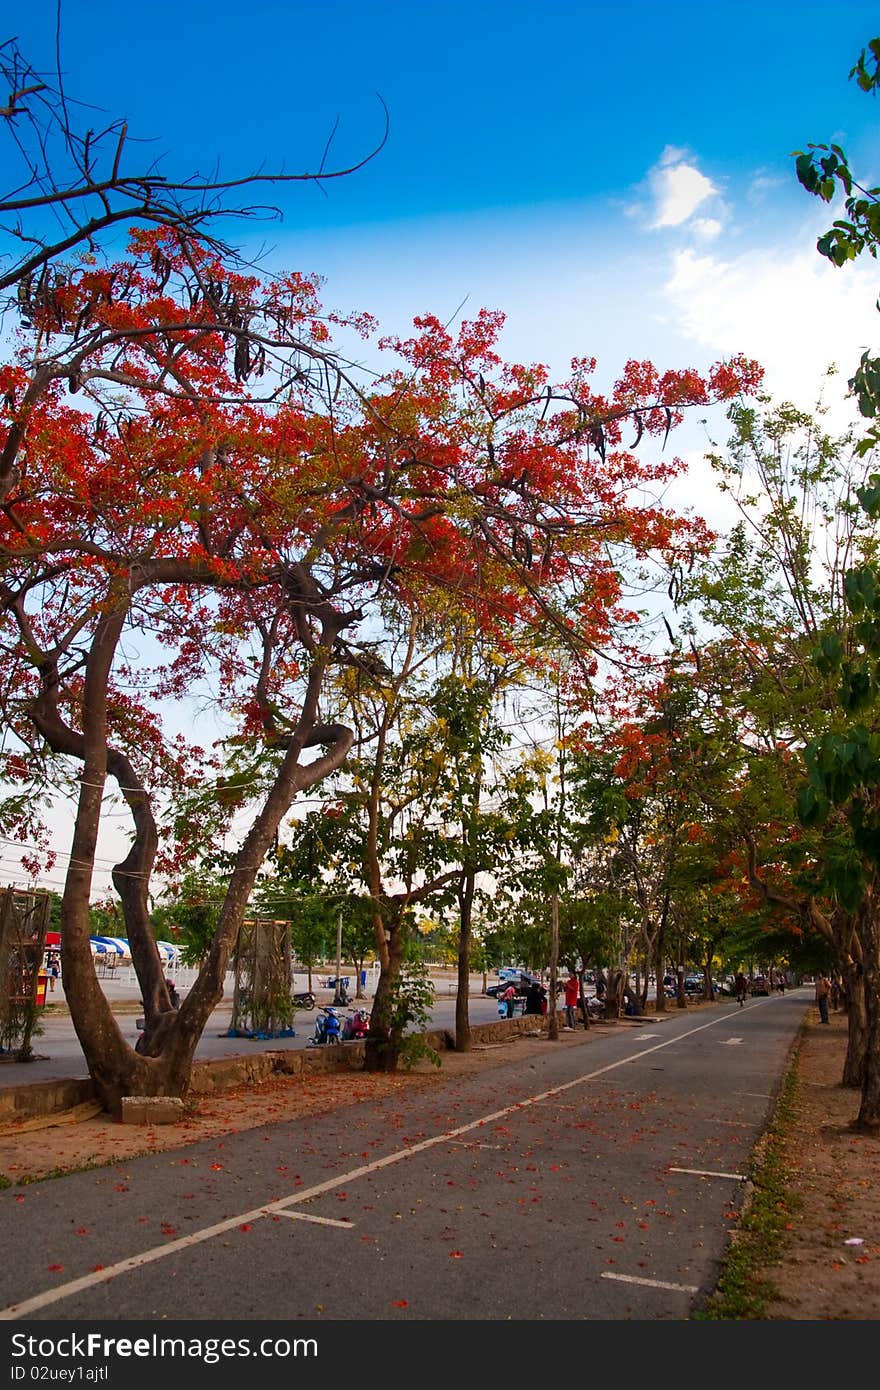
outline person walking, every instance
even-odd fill
[[[54,993],[56,982],[60,976],[60,957],[58,953],[54,951],[49,951],[46,957],[46,968],[48,977],[50,993]]]
[[[829,1024],[828,1007],[828,1001],[831,990],[831,982],[827,975],[823,974],[817,977],[815,987],[815,996],[819,1011],[821,1024]]]
[[[564,1003],[566,1019],[565,1031],[575,1031],[576,1011],[579,1000],[579,981],[576,973],[572,971],[565,983],[564,992]]]
[[[511,983],[502,993],[500,997],[505,1006],[506,1014],[507,1019],[514,1017],[514,1003],[517,996],[517,992],[515,986]]]
[[[746,999],[748,988],[748,983],[742,971],[739,971],[735,978],[735,994],[740,1007],[743,1007]]]

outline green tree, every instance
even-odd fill
[[[180,948],[180,959],[185,966],[199,967],[208,954],[217,926],[226,885],[222,880],[205,873],[194,871],[183,876],[172,895],[167,895],[152,913],[152,922],[157,939],[169,941]]]
[[[701,623],[713,636],[699,648],[696,676],[713,720],[715,738],[727,748],[732,772],[727,794],[706,805],[722,843],[740,838],[745,848],[744,878],[789,926],[793,950],[804,936],[817,934],[844,976],[849,1000],[849,1044],[843,1081],[856,1086],[864,1085],[872,1028],[867,990],[873,946],[865,930],[854,868],[858,855],[845,805],[836,801],[833,811],[822,789],[820,768],[831,768],[839,739],[846,748],[848,718],[839,695],[840,675],[855,688],[863,681],[863,637],[852,604],[856,573],[874,563],[879,538],[873,520],[859,500],[870,486],[860,449],[849,432],[833,437],[823,429],[821,417],[763,401],[760,409],[734,407],[730,414],[734,429],[728,453],[711,456],[722,485],[739,507],[742,519],[690,579]]]

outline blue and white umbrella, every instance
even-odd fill
[[[170,963],[176,963],[179,958],[179,949],[170,943],[162,941],[157,941],[156,943],[161,957],[166,961]]]
[[[99,945],[103,944],[106,952],[112,954],[114,953],[120,956],[130,956],[130,949],[127,939],[105,936],[96,936],[89,939],[93,942]]]

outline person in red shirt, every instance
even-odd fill
[[[565,983],[564,992],[564,1002],[566,1018],[566,1024],[563,1029],[572,1032],[575,1028],[576,1011],[579,1001],[579,981],[576,973],[571,973]]]

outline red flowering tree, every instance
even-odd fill
[[[369,319],[325,314],[312,277],[246,274],[180,217],[170,226],[135,230],[127,256],[105,265],[89,250],[69,265],[50,246],[37,276],[23,271],[16,282],[19,342],[0,371],[0,535],[4,722],[7,729],[7,824],[34,828],[41,795],[71,776],[72,829],[62,912],[64,989],[90,1071],[111,1111],[125,1094],[186,1094],[197,1041],[216,1003],[256,874],[295,798],[340,767],[354,740],[335,703],[334,671],[347,665],[369,680],[380,673],[375,649],[387,620],[442,600],[514,652],[527,654],[550,623],[587,661],[608,642],[621,598],[619,554],[674,553],[692,542],[687,525],[641,499],[680,465],[639,461],[624,439],[663,439],[685,409],[753,388],[758,369],[738,359],[702,377],[631,362],[608,396],[591,387],[592,361],[581,359],[557,386],[543,367],[505,364],[496,351],[502,316],[484,312],[454,335],[430,317],[417,321],[413,339],[385,342],[391,369],[359,383],[332,339],[371,331]],[[249,811],[205,965],[179,1011],[171,1011],[148,915],[152,875],[186,862],[243,808]],[[91,965],[88,906],[108,778],[131,813],[132,849],[113,872],[146,1010],[145,1047],[135,1053],[115,1023]],[[196,742],[174,730],[173,706],[210,698],[232,730],[221,777]],[[376,944],[387,985],[396,967],[382,937]]]

